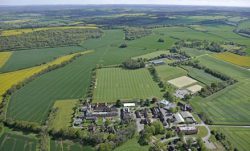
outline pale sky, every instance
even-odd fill
[[[237,6],[250,7],[250,0],[0,0],[0,5],[37,5],[62,4],[60,5],[67,4],[160,4],[179,5],[200,5],[219,6]]]

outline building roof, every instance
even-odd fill
[[[196,127],[192,126],[188,126],[190,127],[178,127],[180,131],[188,131],[197,130]]]
[[[135,103],[123,103],[123,106],[126,107],[134,107],[135,105]]]
[[[157,64],[164,64],[165,62],[163,60],[159,59],[160,60],[155,60],[149,61],[150,63]]]
[[[183,118],[193,118],[193,117],[191,113],[187,111],[184,111],[180,113]]]
[[[164,99],[165,100],[161,100],[160,103],[166,106],[170,103],[170,102]]]
[[[185,121],[181,115],[179,114],[181,113],[175,113],[174,116],[176,120],[177,123],[181,123],[185,122]]]

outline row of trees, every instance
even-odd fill
[[[234,146],[230,143],[232,142],[229,142],[226,138],[226,137],[223,133],[218,130],[212,130],[211,133],[216,139],[218,141],[223,145],[226,150],[226,151],[230,151],[235,150],[233,151],[238,151],[238,149],[233,147]]]
[[[121,66],[124,68],[129,69],[135,69],[144,68],[145,66],[144,60],[142,59],[128,59],[130,60],[125,60],[127,61],[123,62]]]
[[[221,45],[220,43],[214,42],[210,42],[206,40],[182,40],[175,43],[175,45],[177,45],[181,47],[196,48],[202,50],[206,50],[214,52],[221,52],[226,51]]]
[[[78,45],[84,41],[84,40],[92,38],[97,38],[101,37],[102,33],[102,31],[98,29],[82,29],[78,28],[72,29],[55,29],[39,31],[35,31],[30,33],[26,33],[18,35],[4,36],[0,36],[0,51],[7,50],[19,50],[23,49],[40,48],[50,47],[67,46]]]

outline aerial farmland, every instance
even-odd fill
[[[223,7],[152,5],[81,5],[9,6],[0,5],[0,151],[7,151],[148,151],[196,150],[203,151],[248,151],[250,142],[250,47],[250,14],[249,7]]]

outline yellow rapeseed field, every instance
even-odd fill
[[[0,68],[3,67],[4,63],[5,64],[12,54],[12,52],[0,52]]]
[[[243,56],[237,55],[229,52],[225,52],[223,53],[219,53],[214,55],[215,57],[231,63],[238,65],[243,67],[250,68],[250,56]]]
[[[65,26],[63,27],[48,27],[38,28],[20,29],[6,30],[2,31],[1,36],[7,36],[18,35],[22,34],[29,33],[37,31],[50,30],[54,29],[55,30],[70,29],[95,29],[99,27],[93,26]]]
[[[35,74],[38,73],[47,68],[50,66],[54,65],[58,65],[64,62],[69,60],[75,56],[76,55],[81,54],[85,54],[93,52],[94,51],[90,50],[88,51],[87,51],[75,53],[68,55],[63,56],[58,58],[53,61],[43,65],[38,66],[25,69],[15,71],[11,72],[5,73],[0,74],[0,96],[1,96],[10,88],[14,85],[19,84],[17,83],[21,82]],[[2,100],[1,98],[0,103]]]

